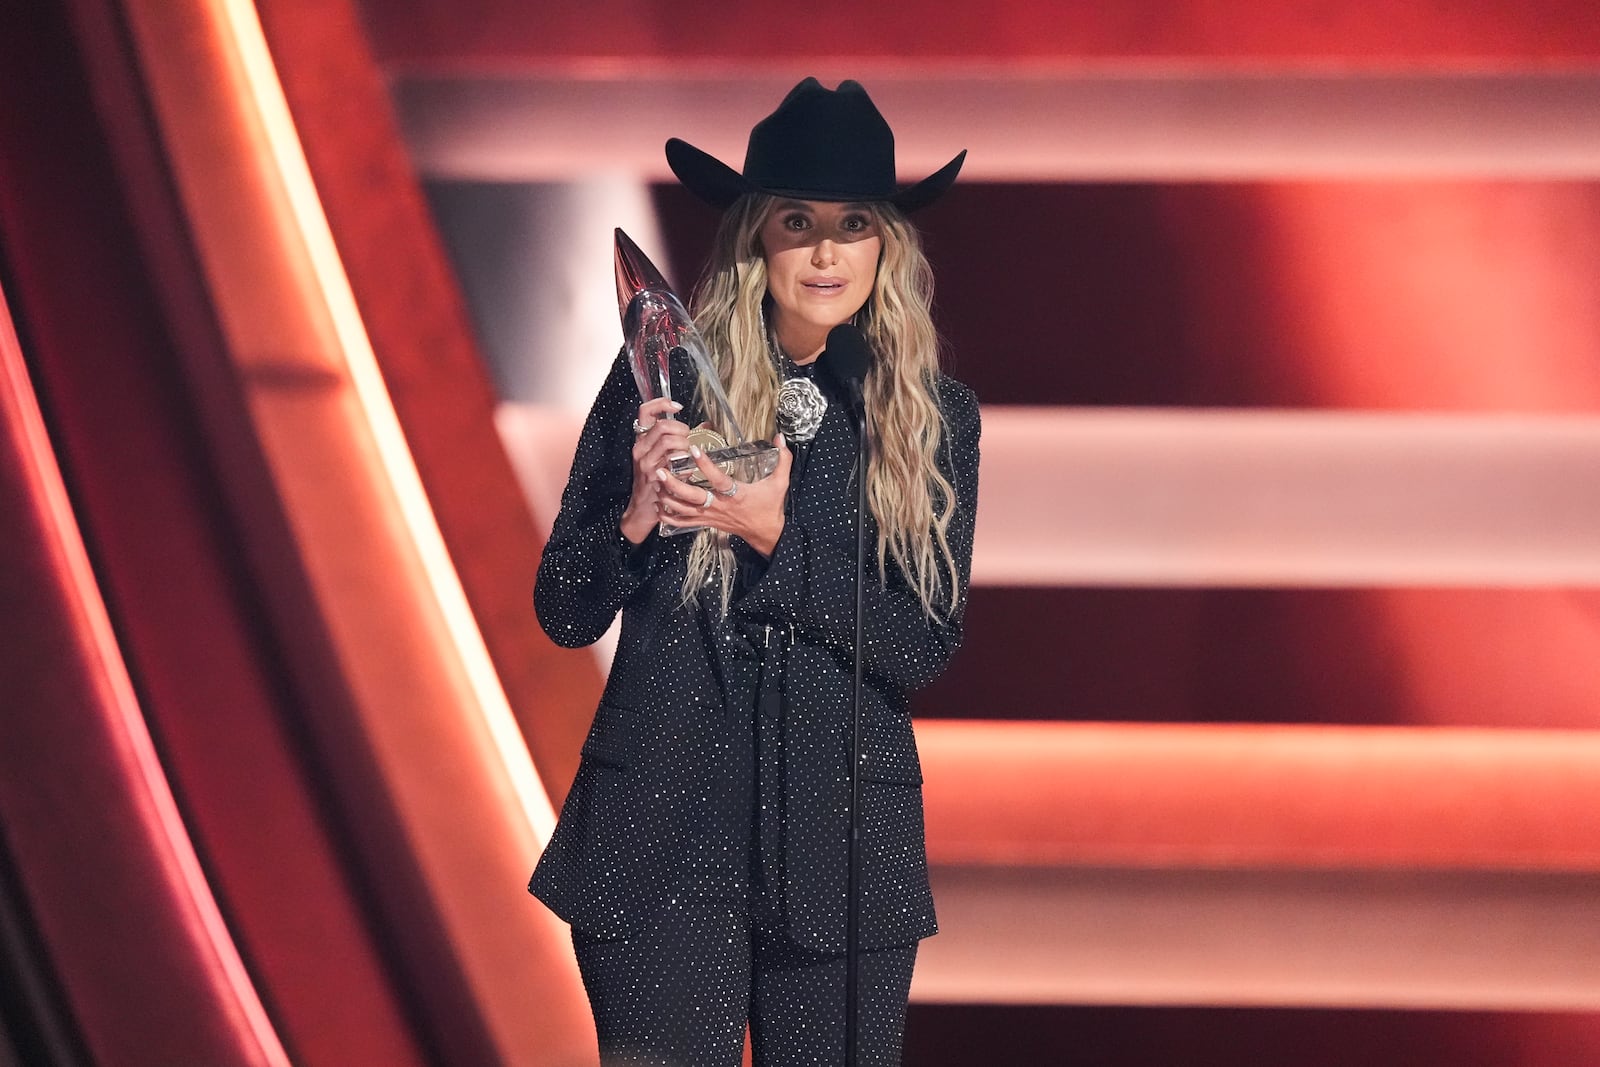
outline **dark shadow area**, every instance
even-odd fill
[[[1453,1067],[1592,1067],[1594,1035],[1600,1031],[1600,1016],[1574,1013],[1458,1012],[1294,1009],[911,1005],[905,1060],[907,1067],[986,1064],[1115,1067],[1156,1064],[1183,1067],[1408,1067],[1424,1063],[1449,1064]]]
[[[1403,665],[1392,639],[1382,590],[1359,589],[1045,588],[977,587],[970,594],[964,646],[943,677],[913,696],[913,713],[921,717],[1091,721],[1336,723],[1366,725],[1438,721],[1437,710],[1415,706],[1403,680]],[[1462,611],[1463,598],[1448,590],[1418,592],[1442,619]],[[1493,705],[1456,711],[1462,724],[1493,725],[1503,721]],[[1479,607],[1486,611],[1519,595],[1509,589]],[[1505,709],[1505,719],[1524,726],[1525,710]]]
[[[30,1067],[73,1067],[90,1062],[83,1047],[65,995],[49,961],[49,954],[29,913],[20,879],[4,840],[0,836],[0,1067],[23,1065]]]

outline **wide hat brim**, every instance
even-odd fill
[[[665,144],[669,167],[692,193],[715,206],[725,209],[747,194],[761,193],[807,200],[842,202],[888,202],[909,213],[934,201],[953,184],[966,156],[965,149],[932,175],[903,188],[897,184],[893,132],[860,83],[847,80],[831,91],[814,78],[806,78],[793,88],[778,107],[752,129],[742,171],[737,171],[704,151],[674,137]]]
[[[755,182],[708,153],[678,138],[666,141],[666,156],[671,169],[681,183],[695,195],[715,207],[725,209],[747,194],[759,193],[805,200],[832,202],[889,202],[908,214],[940,198],[955,182],[968,152],[964,149],[933,174],[911,185],[889,191],[879,188],[850,188],[788,187]]]

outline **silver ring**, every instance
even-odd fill
[[[736,479],[731,481],[729,488],[725,490],[717,490],[718,493],[729,498],[736,496],[739,484]]]
[[[637,435],[643,434],[649,430],[650,426],[642,424],[640,420],[636,418],[632,424],[633,431]]]
[[[715,493],[708,487],[706,490],[706,498],[701,507],[703,509],[709,509],[715,500]]]

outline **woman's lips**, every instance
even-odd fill
[[[845,280],[833,277],[824,277],[802,281],[802,287],[810,291],[822,294],[830,294],[842,291],[846,286]]]

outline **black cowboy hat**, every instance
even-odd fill
[[[966,155],[965,149],[932,175],[913,185],[897,190],[892,131],[860,84],[849,80],[828,91],[813,76],[795,86],[774,112],[757,124],[751,132],[742,174],[711,155],[675,137],[665,143],[668,163],[681,182],[695,195],[719,208],[727,208],[741,196],[752,192],[829,202],[886,201],[909,213],[942,196],[954,181]]]

